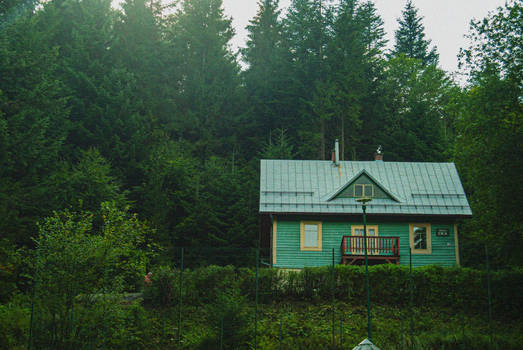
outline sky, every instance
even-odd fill
[[[425,27],[426,38],[431,39],[433,45],[436,45],[440,56],[440,67],[449,72],[456,72],[458,63],[457,56],[461,47],[468,48],[468,40],[463,36],[469,32],[469,24],[471,19],[482,19],[491,11],[504,4],[506,0],[413,0],[413,5],[419,9],[418,14],[424,17],[423,23]],[[256,14],[258,0],[223,0],[225,11],[228,16],[232,16],[236,34],[231,43],[233,49],[244,47],[247,39],[247,32],[245,28]],[[401,17],[401,13],[407,0],[374,0],[377,9],[384,22],[384,26],[387,36],[389,49],[394,45],[394,32],[398,27],[397,18]],[[280,6],[284,14],[292,0],[280,0]]]

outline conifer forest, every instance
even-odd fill
[[[330,160],[335,139],[339,139],[341,160],[373,160],[376,149],[382,145],[385,161],[455,162],[474,215],[460,224],[460,247],[463,267],[485,270],[485,245],[490,256],[490,268],[501,273],[516,273],[521,282],[523,259],[523,39],[523,1],[511,0],[482,19],[470,19],[469,46],[461,49],[458,58],[461,75],[448,73],[440,67],[438,48],[425,33],[424,21],[414,1],[396,1],[402,10],[392,44],[387,42],[382,18],[371,0],[292,0],[289,10],[283,11],[278,0],[256,0],[259,8],[247,27],[249,40],[239,50],[230,45],[235,33],[230,16],[225,15],[222,0],[123,0],[119,5],[110,0],[0,0],[0,327],[8,330],[0,338],[0,347],[26,349],[31,326],[30,346],[34,348],[85,349],[94,336],[79,332],[73,338],[72,313],[82,318],[79,295],[93,293],[92,287],[132,292],[142,288],[139,279],[153,266],[179,267],[180,247],[187,247],[186,258],[198,247],[198,265],[233,265],[239,268],[252,268],[260,237],[259,197],[260,159]],[[97,339],[92,348],[192,348],[143,343],[114,344]],[[31,299],[35,309],[34,292],[61,306],[30,317]],[[238,308],[248,302],[235,293],[215,297]],[[241,348],[242,336],[235,333],[225,340],[239,339],[223,348]],[[79,321],[94,332],[97,322],[94,316]],[[40,272],[35,289],[36,272],[48,267],[60,281]],[[102,274],[92,267],[109,262],[110,269]],[[177,298],[161,289],[153,298]],[[177,277],[160,269],[154,276]],[[219,349],[202,341],[196,348]],[[110,301],[95,310],[112,310]],[[53,344],[42,336],[54,333]],[[65,290],[72,291],[60,298],[52,298]],[[133,306],[136,314],[149,311]],[[252,337],[244,341],[253,349]],[[208,310],[209,316],[223,311]],[[522,340],[516,331],[511,338]],[[76,344],[72,339],[89,339]]]

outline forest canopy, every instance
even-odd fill
[[[235,53],[229,44],[234,35],[231,19],[224,14],[222,0],[182,0],[169,4],[156,0],[126,0],[116,9],[110,0],[8,0],[0,4],[0,218],[0,236],[15,249],[21,247],[33,248],[38,224],[62,210],[91,213],[94,227],[104,222],[101,203],[108,202],[136,214],[152,228],[143,239],[161,247],[165,259],[179,246],[256,247],[258,239],[259,158],[328,159],[334,139],[340,139],[341,160],[370,160],[379,144],[383,146],[386,161],[456,162],[475,216],[462,225],[465,264],[477,264],[474,255],[488,243],[497,267],[522,265],[522,147],[522,34],[523,8],[521,0],[512,0],[483,19],[470,22],[471,46],[462,50],[460,62],[468,74],[468,83],[463,87],[438,66],[438,52],[424,32],[423,20],[410,0],[405,4],[392,51],[387,50],[383,23],[372,1],[344,0],[337,1],[293,0],[287,13],[280,11],[278,0],[258,0],[258,12],[247,27],[249,35],[246,47]]]

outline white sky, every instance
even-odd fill
[[[418,13],[424,17],[423,23],[425,27],[426,38],[431,39],[433,45],[437,45],[440,56],[440,67],[452,73],[457,70],[457,57],[460,47],[468,47],[468,42],[463,36],[468,33],[470,20],[483,18],[491,11],[504,4],[506,0],[413,0],[413,4],[419,9]],[[237,33],[231,43],[233,48],[244,47],[247,37],[246,27],[257,12],[257,0],[223,0],[226,15],[233,17],[233,25]],[[374,0],[377,9],[384,22],[389,48],[394,45],[394,33],[398,26],[396,18],[400,17],[407,0]],[[280,0],[280,7],[285,10],[289,7],[291,0]]]

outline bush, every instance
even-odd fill
[[[160,266],[152,271],[151,283],[144,286],[144,292],[143,296],[146,303],[150,305],[157,306],[170,307],[173,303],[175,296],[179,279],[179,273],[166,266]]]
[[[250,339],[249,317],[246,297],[239,294],[238,288],[229,288],[224,291],[218,293],[214,301],[206,306],[206,311],[208,323],[212,326],[215,332],[208,335],[201,343],[200,349],[216,349],[220,343],[220,338],[223,342],[223,349],[239,349],[246,348]]]
[[[416,307],[428,306],[449,307],[459,310],[486,310],[488,306],[486,272],[467,268],[442,267],[438,266],[427,266],[413,269],[413,302]],[[332,271],[329,267],[305,268],[300,271],[291,271],[263,268],[259,269],[258,278],[259,302],[266,303],[275,301],[327,299],[331,296]],[[250,300],[254,300],[255,290],[255,270],[251,268],[236,269],[231,266],[224,267],[210,266],[184,272],[184,301],[195,305],[211,303],[220,292],[228,288],[238,288],[241,295],[248,295]],[[407,306],[410,299],[410,288],[409,267],[388,264],[369,267],[371,302],[384,305]],[[523,293],[523,269],[513,269],[493,272],[491,276],[493,310],[497,317],[520,318],[522,306],[520,297]],[[348,301],[358,306],[365,297],[365,267],[337,265],[335,269],[335,297],[341,301]]]
[[[9,303],[5,305],[0,305],[0,329],[2,330],[0,333],[0,349],[24,349],[27,345],[27,337],[29,329],[30,313],[30,308],[20,306],[13,303]]]

